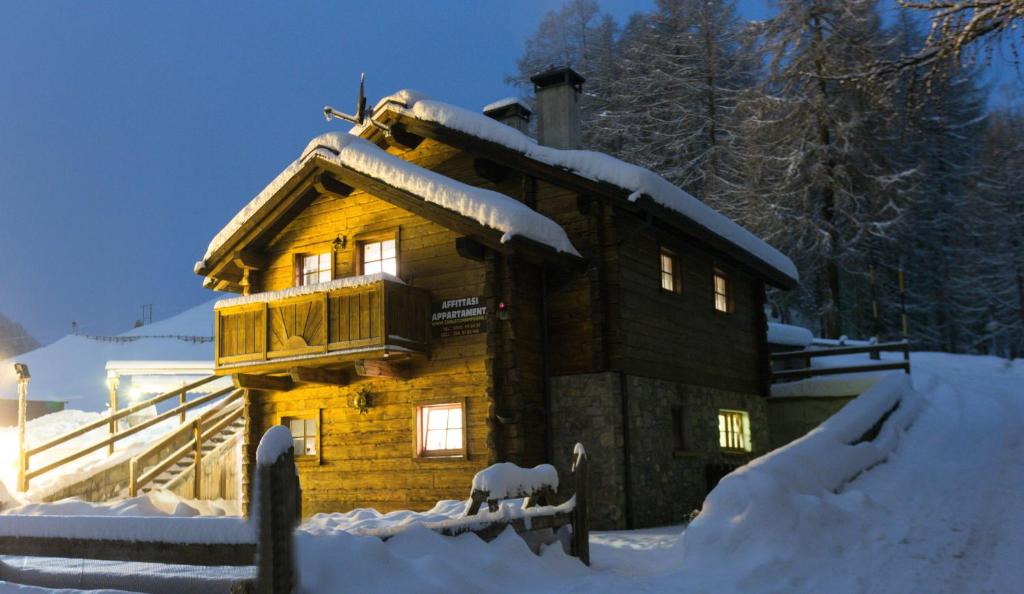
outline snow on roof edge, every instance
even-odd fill
[[[485,114],[489,111],[498,109],[512,105],[518,105],[532,112],[532,110],[528,104],[521,98],[516,96],[509,96],[492,102],[484,106],[480,111]]]
[[[665,207],[680,213],[795,282],[799,282],[799,274],[792,260],[751,232],[651,171],[625,162],[606,154],[592,151],[558,149],[538,144],[535,140],[510,127],[479,113],[433,99],[420,92],[404,89],[380,100],[374,108],[374,113],[389,105],[398,111],[421,120],[433,122],[509,148],[543,163],[564,168],[591,180],[605,182],[631,191],[631,201],[646,195]],[[365,124],[351,129],[349,134],[358,135],[369,126]]]

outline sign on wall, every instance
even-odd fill
[[[476,334],[484,332],[487,315],[487,307],[483,301],[483,297],[475,296],[437,301],[432,302],[431,326],[433,338],[444,338]]]

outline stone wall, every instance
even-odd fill
[[[771,440],[771,449],[775,449],[803,436],[837,412],[856,396],[832,397],[798,397],[768,398],[769,425]]]
[[[769,450],[769,433],[767,407],[763,398],[753,394],[745,394],[644,377],[626,376],[624,385],[618,372],[552,377],[551,398],[554,463],[563,477],[567,477],[573,444],[578,441],[586,445],[591,461],[591,511],[595,529],[626,528],[631,514],[633,528],[682,522],[694,509],[699,509],[708,490],[708,468],[719,473],[723,467],[738,466]],[[718,442],[717,414],[719,409],[747,410],[750,419],[752,452],[740,454],[723,451]],[[626,450],[622,421],[623,387],[629,412],[628,436],[630,444],[628,460],[631,489],[630,514],[626,514]],[[681,409],[683,448],[676,448],[673,407]]]

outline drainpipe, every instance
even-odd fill
[[[545,416],[545,461],[549,462],[553,461],[553,426],[551,416],[550,361],[549,328],[547,306],[547,268],[542,264],[540,268],[540,301],[539,305],[542,328],[541,329],[542,386]]]
[[[629,389],[626,373],[619,371],[622,431],[623,437],[623,463],[625,507],[626,529],[633,529],[634,523],[632,500],[633,500],[633,490],[631,478],[631,459],[629,409]]]

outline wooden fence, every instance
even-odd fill
[[[293,533],[301,518],[301,492],[295,468],[293,451],[289,449],[273,463],[256,467],[255,504],[251,518],[148,518],[114,517],[90,518],[103,522],[103,530],[92,530],[90,536],[65,537],[33,534],[33,532],[45,533],[54,520],[54,516],[0,516],[0,555],[44,557],[141,562],[175,565],[212,566],[256,566],[256,579],[237,583],[232,592],[271,593],[291,592],[297,582],[294,560]],[[205,542],[206,533],[188,539],[190,523],[201,532],[209,530],[209,519],[235,531],[246,534],[248,538],[231,542]],[[175,523],[174,540],[162,539],[151,531],[137,528],[147,520],[168,520]],[[139,533],[132,538],[103,538],[103,532],[115,534]],[[20,576],[0,574],[0,580],[17,582]],[[71,527],[82,518],[68,518],[66,526]],[[0,573],[6,568],[0,564]],[[125,586],[113,583],[111,587]]]
[[[187,395],[196,389],[217,379],[219,376],[210,376],[118,411],[115,404],[110,414],[94,422],[84,425],[44,443],[30,448],[24,448],[20,455],[17,491],[27,491],[32,479],[68,464],[100,449],[106,448],[111,455],[117,442],[174,417],[178,417],[180,425],[185,425],[187,412],[198,407],[211,403],[226,396],[230,399],[237,398],[236,388],[230,387],[187,401]],[[90,432],[107,427],[108,436],[79,448],[59,459],[48,463],[38,468],[31,468],[32,457],[67,443]],[[122,430],[118,426],[120,420],[173,398],[178,398],[179,406]]]
[[[802,361],[805,367],[793,369],[772,369],[772,383],[802,379],[818,376],[902,369],[905,373],[910,374],[910,346],[908,341],[899,341],[860,346],[845,346],[773,353],[771,359],[773,363],[780,362]],[[902,361],[895,361],[828,367],[811,367],[810,360],[814,358],[843,355],[862,354],[869,354],[871,359],[879,361],[881,352],[903,352]]]

